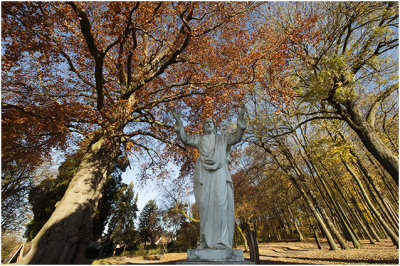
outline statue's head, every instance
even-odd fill
[[[216,125],[215,121],[211,118],[206,118],[203,124],[203,134],[217,133]]]

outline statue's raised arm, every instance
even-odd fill
[[[181,118],[181,113],[177,111],[174,108],[172,111],[172,114],[175,120],[176,120],[175,127],[175,131],[181,127],[183,126]]]
[[[187,135],[183,126],[183,123],[181,119],[181,113],[177,111],[174,109],[173,111],[172,109],[172,114],[176,122],[175,121],[174,129],[177,134],[179,139],[186,145],[194,147],[197,147],[198,143],[198,137],[189,135]]]
[[[247,109],[245,105],[243,103],[238,113],[237,124],[236,131],[228,135],[228,145],[232,145],[236,144],[241,141],[242,138],[247,127],[247,122],[245,116],[246,112],[247,114]]]
[[[205,118],[203,125],[203,134],[199,136],[194,136],[186,135],[180,115],[177,111],[173,110],[172,114],[176,121],[174,128],[179,138],[184,144],[192,146],[198,149],[199,156],[196,161],[194,172],[194,192],[200,218],[200,239],[198,249],[203,250],[213,249],[217,250],[232,249],[235,224],[235,218],[232,180],[229,171],[228,166],[230,159],[230,150],[232,145],[238,143],[242,138],[247,125],[245,117],[246,111],[246,107],[242,105],[238,114],[237,123],[237,127],[234,133],[228,134],[218,134],[215,121],[211,118]],[[228,256],[232,252],[227,252]]]

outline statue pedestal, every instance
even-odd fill
[[[247,260],[245,260],[243,254],[243,250],[239,249],[216,250],[208,249],[201,250],[195,249],[187,249],[187,260],[178,264],[254,264],[254,262]]]

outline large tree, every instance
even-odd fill
[[[2,46],[3,50],[2,79],[2,115],[8,126],[3,139],[3,147],[10,147],[8,155],[20,158],[33,156],[37,158],[55,148],[63,149],[86,137],[86,142],[80,146],[84,154],[83,158],[67,190],[49,220],[33,240],[31,250],[24,259],[23,263],[75,263],[83,261],[85,248],[90,241],[92,222],[106,179],[117,157],[121,154],[136,153],[140,150],[152,153],[150,138],[171,143],[168,112],[174,106],[181,109],[187,108],[187,116],[194,120],[202,120],[202,114],[218,114],[220,120],[228,111],[227,105],[238,104],[242,96],[239,84],[248,83],[252,75],[251,60],[247,58],[252,36],[245,32],[251,24],[251,11],[259,4],[251,3],[96,2],[61,3],[40,2],[2,2]],[[35,153],[29,154],[26,147],[34,149]]]
[[[42,181],[30,190],[29,197],[29,202],[32,207],[33,217],[27,226],[24,236],[29,241],[33,239],[47,221],[53,212],[58,201],[62,198],[70,183],[79,165],[82,158],[82,151],[74,154],[67,156],[66,160],[60,164],[57,177],[52,176]],[[115,164],[110,175],[107,179],[107,182],[103,189],[103,195],[99,203],[99,208],[97,209],[93,224],[93,238],[98,239],[102,234],[109,217],[111,215],[113,202],[117,200],[116,195],[117,190],[121,187],[121,177],[122,173],[125,169],[124,165]]]
[[[77,153],[68,157],[61,165],[60,164],[58,177],[50,177],[42,181],[30,190],[29,197],[29,202],[32,207],[33,217],[27,226],[24,234],[25,238],[29,241],[33,239],[50,217],[55,208],[56,203],[61,199],[67,188],[79,164],[82,155],[81,153]]]

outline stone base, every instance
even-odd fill
[[[210,261],[200,262],[202,261],[197,262],[181,261],[176,262],[176,264],[180,265],[181,264],[188,265],[186,264],[193,265],[239,265],[237,264],[244,265],[254,265],[255,263],[249,260],[245,259],[244,261],[228,261],[230,262],[222,261]]]
[[[182,264],[225,264],[223,263],[232,264],[253,264],[253,262],[244,259],[243,250],[239,249],[214,250],[211,249],[197,250],[199,249],[187,249],[187,261]]]
[[[181,264],[186,265],[255,265],[255,263],[249,260],[245,259],[244,261],[228,262],[218,261],[210,262],[212,261],[204,262],[189,262],[185,260],[186,261],[179,261],[175,263],[179,265]]]

